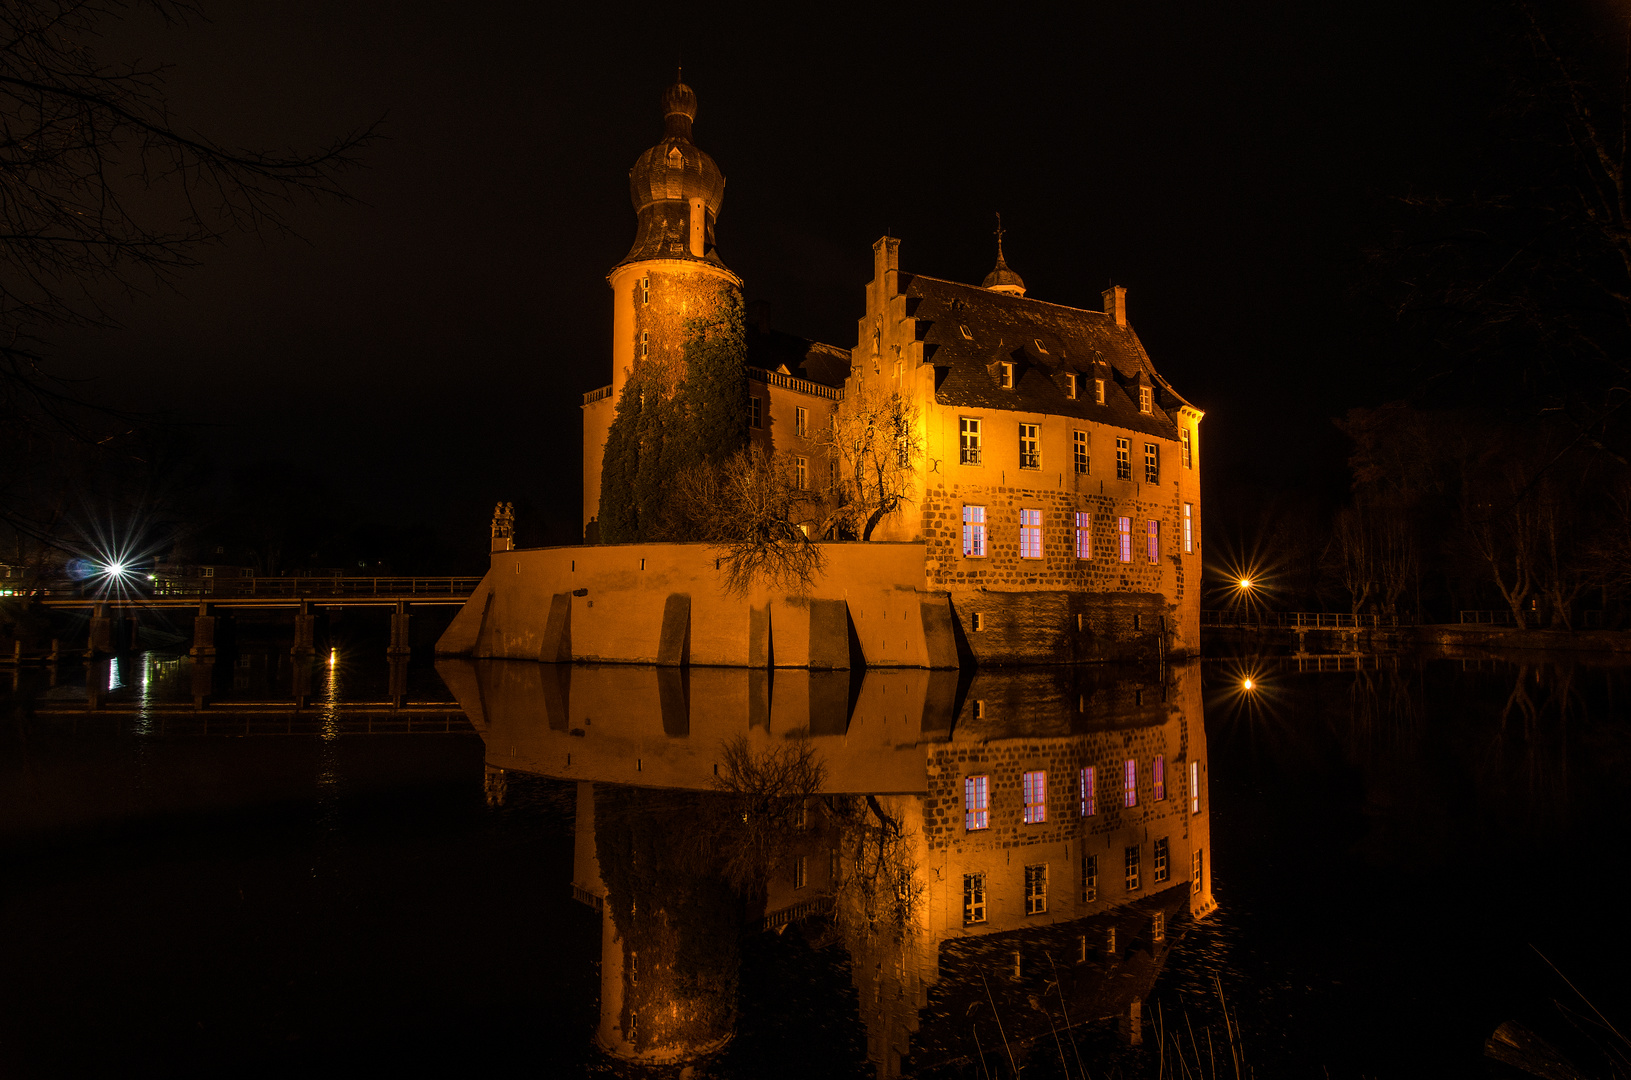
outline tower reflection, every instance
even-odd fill
[[[578,785],[573,894],[603,913],[599,1045],[617,1058],[653,1062],[687,1061],[720,1049],[736,1029],[741,936],[807,921],[845,946],[876,1074],[889,1078],[944,1065],[1055,1052],[1056,1039],[1115,1017],[1124,1036],[1140,1036],[1139,1005],[1152,989],[1178,928],[1213,911],[1200,667],[1027,669],[963,674],[912,669],[833,672],[571,666],[508,661],[443,661],[437,668],[486,742],[490,797],[508,769],[574,780]]]

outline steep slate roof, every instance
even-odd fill
[[[747,364],[774,372],[784,365],[792,376],[835,388],[843,388],[850,371],[851,351],[776,330],[762,331],[750,324],[747,328]]]
[[[1160,377],[1130,326],[1117,326],[1108,313],[1072,308],[986,289],[902,272],[898,280],[907,300],[907,314],[918,320],[925,360],[936,367],[936,401],[941,405],[1053,414],[1103,423],[1176,440],[1176,408],[1188,404]],[[1154,415],[1139,412],[1136,387],[1141,377],[1154,391]],[[1076,399],[1067,398],[1062,375],[1074,371],[1083,379]],[[1014,363],[1014,386],[1010,389],[999,386],[998,363]],[[1097,377],[1106,380],[1106,403],[1095,403],[1092,382]],[[966,326],[972,339],[962,335]]]

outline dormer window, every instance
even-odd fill
[[[1065,373],[1065,391],[1068,398],[1075,399],[1078,394],[1078,376],[1074,373]]]
[[[1101,378],[1094,379],[1095,385],[1095,403],[1101,405],[1105,404],[1105,380]]]
[[[1148,386],[1139,386],[1139,402],[1140,412],[1146,414],[1153,414],[1153,389]]]
[[[999,385],[1003,388],[1013,388],[1014,384],[1014,365],[1009,362],[1004,362],[999,365]]]
[[[970,330],[966,324],[959,324],[959,329],[963,338],[967,340],[973,340],[973,336]]]
[[[1047,350],[1043,343],[1040,339],[1033,339],[1034,344],[1037,351],[1042,354],[1046,354]]]
[[[684,164],[684,158],[682,153],[678,147],[673,147],[668,155],[668,160],[670,168],[682,168]]]

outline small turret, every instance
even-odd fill
[[[495,553],[514,550],[514,512],[512,503],[500,502],[496,504],[491,526],[491,552]]]
[[[1020,296],[1025,295],[1026,289],[1020,276],[1008,267],[1004,258],[1002,246],[1002,237],[1005,230],[1001,227],[1000,212],[997,216],[998,225],[995,233],[997,240],[997,259],[995,267],[983,280],[982,287],[991,291]]]

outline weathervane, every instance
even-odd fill
[[[999,211],[996,213],[997,227],[994,234],[996,236],[998,248],[998,258],[1000,262],[1003,258],[1002,243],[1002,238],[1005,231],[1001,224],[1001,216]]]

